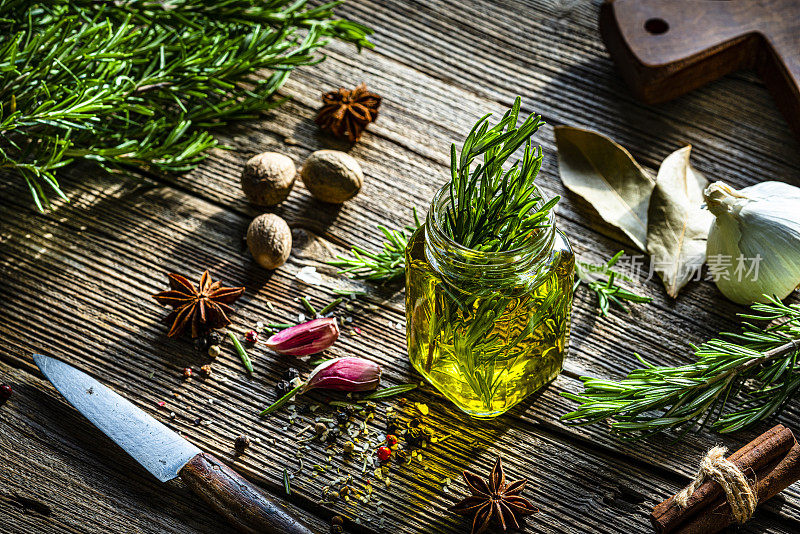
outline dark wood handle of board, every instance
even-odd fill
[[[186,464],[179,473],[180,478],[207,503],[224,516],[242,532],[250,534],[313,534],[299,519],[293,517],[279,505],[271,500],[244,478],[212,455],[202,452]]]
[[[800,0],[627,0],[607,0],[601,5],[599,22],[601,35],[622,76],[641,100],[651,104],[665,102],[729,73],[744,68],[753,68],[758,71],[794,130],[800,135]]]

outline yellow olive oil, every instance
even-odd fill
[[[477,276],[469,280],[453,279],[432,266],[426,254],[426,234],[424,224],[410,239],[406,252],[406,297],[408,350],[411,363],[432,384],[461,409],[476,418],[490,418],[500,415],[556,377],[561,370],[568,343],[574,272],[574,256],[566,239],[560,232],[555,231],[552,248],[534,268],[497,282],[488,269],[477,269]]]

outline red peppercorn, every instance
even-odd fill
[[[386,436],[386,441],[389,447],[392,447],[398,444],[398,439],[395,435],[391,434],[390,434]]]
[[[391,454],[391,449],[385,446],[382,446],[377,449],[377,456],[379,461],[384,462],[388,460],[390,458]]]
[[[183,373],[183,377],[186,379],[191,378],[193,373],[192,369],[187,367],[188,368],[184,368]]]
[[[12,395],[13,391],[10,385],[6,384],[2,384],[0,387],[0,404],[5,403]]]
[[[249,343],[255,343],[258,339],[258,333],[253,330],[249,330],[245,335],[245,340]]]

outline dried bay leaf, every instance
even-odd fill
[[[702,193],[708,182],[706,178],[692,167],[689,161],[691,146],[687,146],[676,151],[663,160],[658,172],[648,211],[647,251],[651,256],[651,264],[662,280],[669,296],[675,298],[681,290],[706,260],[706,242],[713,215],[702,207],[704,201]]]
[[[560,176],[565,187],[587,200],[605,221],[621,229],[642,252],[647,251],[648,219],[648,207],[655,182],[648,172],[637,163],[628,151],[607,137],[595,132],[575,127],[559,126],[554,128],[558,155]]]

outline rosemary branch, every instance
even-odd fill
[[[789,399],[793,398],[800,388],[800,368],[797,360],[800,347],[800,306],[784,304],[773,296],[768,303],[752,305],[753,314],[740,314],[743,320],[741,333],[725,333],[698,346],[693,346],[696,359],[693,363],[674,367],[652,365],[636,355],[645,368],[634,370],[619,382],[582,376],[585,391],[580,395],[561,393],[566,397],[581,404],[578,409],[563,416],[563,420],[578,424],[590,424],[610,419],[612,432],[626,439],[637,439],[671,428],[690,428],[709,424],[722,433],[738,431],[779,413]],[[756,326],[750,320],[771,322],[766,326]],[[736,407],[727,413],[726,407],[735,399]]]
[[[44,210],[53,194],[67,200],[56,178],[61,168],[76,160],[88,160],[110,168],[126,167],[175,172],[190,170],[206,157],[207,150],[219,144],[208,131],[234,120],[253,118],[283,101],[272,97],[295,67],[315,64],[323,59],[316,52],[333,37],[371,48],[366,36],[372,31],[356,23],[334,18],[333,9],[340,1],[309,8],[306,0],[228,0],[217,2],[194,0],[103,2],[88,0],[54,0],[47,2],[0,0],[0,31],[5,38],[0,43],[0,168],[11,170],[26,182],[37,208]]]
[[[642,303],[652,302],[652,298],[637,294],[616,284],[618,278],[631,282],[629,277],[613,269],[613,267],[626,252],[622,249],[604,264],[593,264],[576,260],[576,277],[574,285],[574,290],[583,284],[597,295],[598,301],[598,313],[602,316],[607,316],[612,303],[626,312],[630,311],[623,301]],[[597,280],[597,273],[605,275],[606,280]]]

